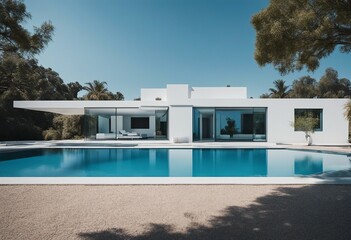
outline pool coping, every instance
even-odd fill
[[[286,185],[313,184],[351,184],[351,177],[324,177],[326,178],[318,177],[0,177],[0,185],[229,185],[227,184],[236,185],[265,185],[269,184],[278,185],[282,184]]]

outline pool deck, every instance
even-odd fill
[[[310,177],[199,177],[195,178],[187,177],[169,177],[165,178],[159,177],[68,177],[0,177],[0,184],[86,184],[111,185],[115,184],[124,185],[133,184],[137,185],[142,184],[194,184],[198,185],[221,184],[312,184],[351,184],[351,172],[348,172],[346,177],[328,177],[324,176]],[[151,141],[145,140],[139,141],[135,140],[131,141],[95,141],[73,140],[62,140],[58,141],[30,141],[4,142],[0,143],[0,151],[10,151],[24,149],[49,148],[178,148],[182,149],[201,148],[257,148],[280,149],[287,149],[304,150],[333,153],[351,155],[351,144],[339,145],[314,145],[310,146],[294,144],[274,144],[263,142],[207,142],[185,143],[173,143],[169,141]]]

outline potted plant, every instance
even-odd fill
[[[227,127],[226,125],[225,128],[226,133],[230,135],[230,138],[233,138],[233,135],[238,132],[237,131],[235,120],[234,120],[229,117],[227,117],[226,119],[227,123]]]
[[[291,123],[292,127],[294,127],[295,131],[303,131],[305,134],[305,138],[308,146],[310,146],[312,143],[312,139],[311,134],[315,132],[314,131],[316,128],[319,122],[319,119],[310,115],[306,116],[301,116],[296,118],[295,120],[296,121]]]

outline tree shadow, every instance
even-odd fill
[[[150,223],[147,229],[142,233],[138,235],[129,234],[126,230],[119,228],[107,229],[102,231],[92,232],[82,232],[77,235],[82,239],[88,240],[109,239],[129,239],[133,240],[150,239],[329,239],[351,239],[351,185],[311,185],[297,188],[283,187],[277,187],[275,192],[256,199],[255,203],[246,207],[230,206],[224,209],[221,215],[212,217],[207,225],[198,224],[194,222],[183,232],[177,232],[172,225]]]

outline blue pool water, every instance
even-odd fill
[[[306,176],[335,173],[348,174],[351,169],[351,162],[348,155],[279,149],[143,149],[112,148],[108,149],[48,149],[26,150],[14,152],[0,152],[0,177],[275,177]]]

